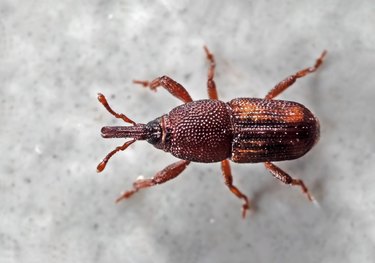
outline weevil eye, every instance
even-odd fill
[[[156,148],[168,152],[170,151],[170,144],[171,130],[168,124],[168,115],[164,115],[146,124],[147,134],[147,141],[151,144]]]
[[[162,139],[162,129],[160,125],[160,118],[158,118],[146,124],[147,136],[148,137],[147,142],[155,146],[161,143]]]

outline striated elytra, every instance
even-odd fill
[[[243,200],[242,214],[245,218],[246,212],[250,207],[249,200],[233,183],[229,160],[238,163],[255,163],[264,162],[265,166],[277,179],[286,184],[299,186],[311,202],[313,198],[302,180],[293,178],[271,162],[296,159],[307,153],[319,139],[319,120],[304,106],[296,102],[272,99],[289,87],[298,79],[317,70],[327,52],[325,50],[317,60],[314,66],[302,70],[286,78],[278,84],[268,93],[264,99],[252,98],[236,98],[228,102],[219,101],[214,80],[215,62],[213,54],[205,47],[207,58],[210,63],[207,85],[209,99],[193,101],[189,94],[183,86],[166,76],[160,77],[150,82],[146,81],[133,81],[153,90],[161,86],[185,103],[158,118],[146,124],[136,123],[126,116],[113,111],[103,94],[99,94],[98,99],[111,114],[133,126],[107,126],[102,128],[102,138],[132,138],[108,154],[97,167],[98,172],[103,171],[108,161],[116,152],[125,150],[128,146],[138,140],[146,140],[157,148],[170,153],[181,160],[168,166],[149,179],[139,179],[133,183],[133,188],[120,196],[117,201],[128,198],[141,189],[163,183],[176,177],[183,171],[190,162],[198,162],[207,163],[220,162],[225,182],[232,193]]]

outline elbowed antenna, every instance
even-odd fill
[[[131,138],[131,139],[107,154],[107,156],[101,161],[97,167],[97,172],[100,172],[104,170],[107,163],[112,156],[119,151],[123,151],[133,143],[139,140],[146,140],[157,148],[165,145],[160,143],[161,140],[163,144],[164,142],[162,140],[163,134],[163,130],[159,123],[164,117],[158,118],[146,124],[136,123],[132,120],[123,114],[114,112],[109,105],[104,95],[99,93],[98,98],[99,102],[114,116],[121,119],[127,123],[133,124],[130,126],[106,126],[101,129],[101,134],[103,138]]]
[[[123,151],[129,146],[137,140],[135,139],[133,139],[133,140],[125,142],[122,146],[119,146],[114,149],[114,150],[107,154],[105,158],[99,163],[97,167],[97,171],[98,173],[103,171],[105,169],[106,165],[111,157],[116,153],[119,151]]]
[[[143,140],[146,131],[144,124],[137,124],[132,120],[123,114],[116,113],[109,105],[104,95],[98,92],[98,99],[101,104],[107,109],[107,111],[117,118],[121,118],[124,122],[134,125],[127,127],[116,126],[110,127],[112,126],[103,127],[101,131],[102,137],[107,138],[134,138],[131,140],[126,142],[121,146],[118,147],[109,153],[107,155],[97,166],[97,172],[100,172],[104,170],[109,160],[113,155],[119,151],[123,151],[129,146],[133,143],[138,140]]]
[[[117,118],[121,118],[124,122],[134,125],[132,126],[106,126],[101,129],[101,134],[103,138],[133,138],[136,140],[144,140],[148,138],[148,132],[145,124],[136,123],[125,115],[121,113],[118,113],[112,110],[107,101],[104,95],[98,92],[98,99],[101,104],[107,109],[107,111]]]
[[[107,109],[107,111],[117,118],[119,118],[123,120],[124,122],[129,123],[133,125],[136,125],[136,123],[132,120],[123,114],[121,113],[122,114],[117,113],[114,111],[112,109],[109,105],[104,95],[100,93],[98,93],[98,99],[101,104]]]

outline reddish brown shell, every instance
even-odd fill
[[[227,104],[218,100],[198,100],[174,108],[169,114],[164,117],[166,125],[165,129],[167,133],[166,143],[169,144],[168,151],[178,158],[191,161],[208,163],[213,162],[217,162],[225,159],[230,158],[232,145],[232,132],[230,110]]]
[[[310,150],[319,138],[319,123],[315,116],[304,106],[296,102],[277,100],[269,100],[250,98],[236,98],[227,103],[232,110],[233,139],[232,148],[231,160],[240,163],[249,163],[279,161],[295,159],[302,156]]]

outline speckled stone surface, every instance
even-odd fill
[[[374,154],[375,44],[375,6],[373,1],[198,1],[47,1],[1,0],[0,5],[0,182],[0,263],[25,262],[255,262],[375,262],[375,158]],[[245,221],[241,219],[241,202],[230,193],[223,183],[219,164],[191,164],[180,177],[166,184],[139,193],[129,201],[114,205],[117,195],[127,189],[138,176],[149,177],[177,159],[143,142],[135,143],[128,150],[113,157],[104,173],[96,174],[96,166],[103,156],[124,140],[105,140],[100,137],[100,127],[122,123],[108,114],[96,99],[96,92],[102,92],[107,96],[113,108],[138,122],[148,122],[181,103],[162,90],[155,93],[132,84],[131,79],[151,79],[157,76],[168,75],[185,86],[194,99],[206,98],[207,62],[202,48],[206,43],[216,56],[217,70],[216,80],[220,98],[226,102],[235,97],[262,97],[279,81],[291,73],[313,64],[323,49],[328,49],[327,60],[319,72],[300,80],[278,98],[301,102],[319,117],[322,129],[320,143],[303,158],[278,164],[287,172],[304,180],[320,204],[310,204],[299,190],[279,183],[259,164],[232,165],[235,184],[252,199],[254,210]]]

